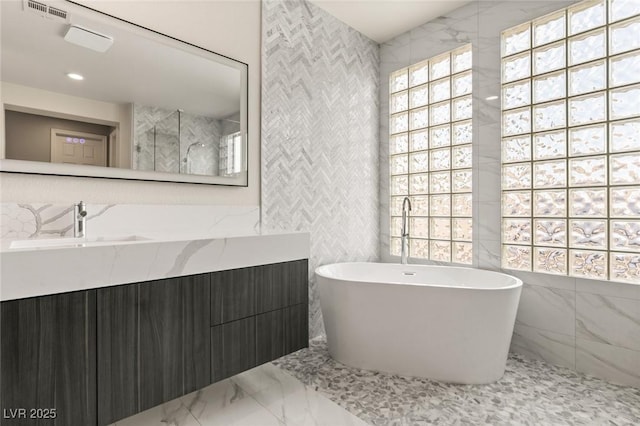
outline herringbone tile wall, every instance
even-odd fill
[[[378,119],[379,53],[377,44],[305,0],[288,1],[263,0],[262,12],[262,229],[309,231],[311,236],[310,281],[310,337],[324,333],[313,271],[318,266],[330,263],[352,261],[376,261],[379,257],[378,157]]]

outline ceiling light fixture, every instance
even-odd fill
[[[498,98],[498,96],[494,95],[490,96],[489,96],[484,99],[488,101],[497,100]]]
[[[78,80],[79,81],[84,79],[85,78],[81,75],[76,73],[67,73],[67,76],[72,79],[74,80]]]
[[[113,44],[113,38],[109,36],[79,26],[71,25],[63,39],[66,41],[89,49],[102,53],[107,51]]]

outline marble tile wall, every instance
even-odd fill
[[[380,46],[380,195],[381,259],[397,263],[398,259],[389,255],[388,170],[388,75],[395,70],[467,43],[473,43],[474,107],[474,266],[484,269],[500,270],[500,100],[486,101],[486,97],[500,94],[500,31],[567,6],[574,1],[476,1],[399,36]],[[640,386],[640,286],[524,272],[504,271],[522,279],[525,284],[522,294],[511,347],[513,351],[620,383]]]
[[[348,261],[374,261],[378,259],[379,238],[378,215],[378,45],[306,0],[287,1],[267,0],[262,2],[262,215],[262,228],[311,232],[310,283],[310,336],[317,336],[323,329],[313,271],[318,265]]]
[[[213,236],[252,235],[260,232],[260,208],[256,206],[208,205],[144,205],[122,204],[115,205],[87,204],[87,236],[158,235]],[[3,245],[8,245],[10,240],[20,239],[68,237],[73,236],[73,205],[0,203],[0,239]]]

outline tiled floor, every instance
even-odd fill
[[[220,426],[321,425],[331,426],[398,425],[472,425],[481,424],[504,425],[640,425],[640,389],[615,385],[562,368],[512,355],[508,358],[506,374],[496,383],[485,385],[456,385],[372,372],[347,367],[331,360],[324,340],[313,340],[310,347],[213,385],[163,405],[118,422],[117,426],[147,426],[156,425],[189,426]]]
[[[117,422],[116,426],[154,426],[158,425],[183,426],[277,426],[282,425],[293,426],[314,425],[339,426],[363,426],[367,424],[282,370],[271,364],[266,364],[228,379],[214,384],[202,390],[191,394]]]
[[[509,425],[640,425],[640,389],[616,385],[560,367],[510,354],[505,374],[498,382],[486,385],[456,385],[349,368],[331,359],[324,340],[313,340],[309,348],[279,359],[275,363],[311,387],[372,425],[474,425],[478,424]]]

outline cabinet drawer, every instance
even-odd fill
[[[255,276],[256,268],[250,267],[238,269],[211,273],[211,324],[212,326],[233,321],[251,316],[255,314]]]
[[[213,326],[248,317],[260,313],[272,311],[296,304],[307,303],[308,297],[308,261],[306,259],[294,261],[211,273],[211,325]]]
[[[256,313],[264,313],[296,304],[307,303],[308,295],[308,263],[307,259],[256,267]]]
[[[213,327],[211,329],[211,369],[212,381],[215,382],[252,368],[256,366],[255,349],[256,342],[255,337],[255,317],[247,318]]]
[[[273,360],[303,348],[308,347],[308,305],[304,303],[265,313],[256,316],[256,364],[259,365]]]

